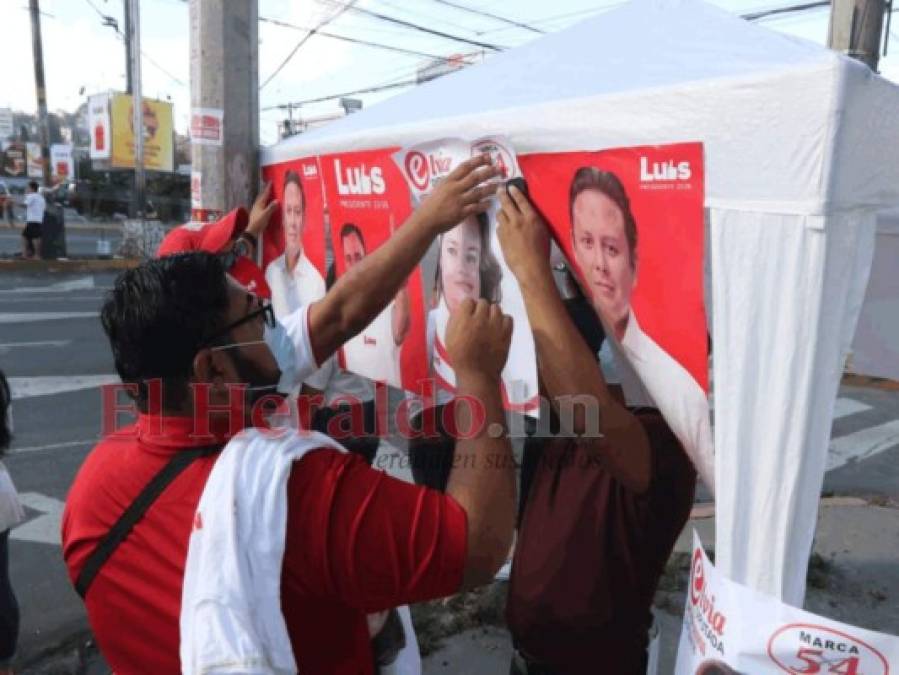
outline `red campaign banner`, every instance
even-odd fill
[[[707,349],[708,341],[703,292],[704,227],[703,222],[704,184],[703,151],[701,142],[668,145],[623,148],[592,152],[574,152],[521,155],[519,161],[532,198],[550,226],[556,240],[573,266],[608,330],[622,327],[628,316],[637,317],[640,329],[690,373],[705,393],[708,389]],[[629,203],[633,237],[628,235],[628,219],[619,206]]]
[[[262,263],[272,295],[272,300],[276,315],[280,317],[304,305],[322,298],[326,292],[325,281],[327,277],[326,256],[325,212],[319,164],[317,157],[308,157],[262,167],[263,179],[272,183],[272,195],[279,203],[263,236]]]
[[[369,151],[320,156],[320,164],[330,223],[332,248],[338,277],[388,240],[394,230],[401,226],[412,212],[411,197],[406,181],[391,158],[397,147]],[[378,317],[357,336],[346,343],[340,352],[340,365],[351,372],[416,393],[428,372],[426,353],[426,328],[421,273],[417,266],[406,284]]]

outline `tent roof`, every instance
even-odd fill
[[[700,140],[706,144],[708,205],[782,212],[819,214],[832,207],[842,182],[831,176],[848,80],[877,80],[883,110],[899,102],[899,90],[871,74],[864,66],[814,44],[779,34],[698,0],[634,0],[628,4],[419,87],[313,131],[293,137],[263,150],[263,164],[279,162],[307,155],[414,143],[446,136],[506,135],[519,152],[572,150]],[[860,186],[877,201],[899,203],[899,187],[885,187],[876,180]],[[883,139],[865,138],[861,144],[878,152],[896,138],[899,122],[883,125]],[[854,182],[845,183],[850,201],[866,201]],[[859,150],[855,146],[838,151],[842,162]],[[858,173],[868,182],[870,171]]]
[[[604,95],[715,78],[745,75],[835,58],[834,54],[816,45],[779,34],[743,20],[715,6],[691,0],[638,0],[491,58],[485,63],[448,75],[304,135],[297,141],[288,140],[284,145],[323,139],[363,129],[421,121],[422,117],[451,117],[594,95]]]

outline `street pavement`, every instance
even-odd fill
[[[74,224],[66,227],[66,249],[67,257],[74,258],[96,257],[98,253],[98,242],[104,240],[109,242],[110,250],[114,255],[122,241],[122,232],[103,227],[92,227],[86,224]],[[11,258],[21,254],[23,224],[19,222],[17,227],[7,227],[5,223],[0,224],[0,258]]]
[[[68,489],[81,463],[98,437],[101,415],[100,384],[116,381],[112,359],[97,316],[104,292],[113,284],[114,273],[73,274],[2,271],[0,275],[0,365],[13,385],[15,439],[5,461],[26,505],[27,521],[13,531],[11,545],[11,574],[22,610],[20,664],[30,663],[41,653],[89,632],[83,609],[65,574],[59,543],[59,517]],[[899,391],[843,386],[840,391],[824,491],[841,494],[892,495],[899,493]],[[401,453],[396,447],[385,444],[381,456]]]

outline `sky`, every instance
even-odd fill
[[[414,78],[417,69],[429,63],[427,57],[392,52],[314,35],[266,84],[305,33],[301,30],[259,21],[259,70],[260,94],[260,140],[265,145],[277,141],[278,125],[287,112],[269,107]],[[123,42],[113,29],[102,25],[101,15],[113,16],[123,27],[123,0],[40,0],[45,74],[49,109],[73,111],[92,93],[125,89],[125,52]],[[189,9],[186,0],[141,0],[142,79],[144,95],[174,102],[175,128],[185,134],[189,117]],[[538,33],[448,6],[440,0],[360,0],[356,6],[472,40],[510,48],[539,37]],[[0,72],[0,106],[28,112],[36,111],[30,20],[26,0],[0,0],[0,14],[3,18],[5,53],[24,55],[14,60],[7,58]],[[450,0],[455,4],[462,4],[553,32],[619,4],[618,0]],[[439,56],[469,53],[482,48],[398,26],[349,10],[337,16],[324,31]],[[259,0],[259,17],[308,28],[335,14],[340,4],[332,0]],[[829,8],[822,8],[764,19],[759,24],[824,45],[827,36]],[[788,5],[794,0],[717,0],[713,3],[738,14]],[[881,59],[880,72],[886,77],[899,83],[899,23],[890,34],[890,56]],[[337,100],[304,106],[293,114],[295,118],[312,118],[341,112]],[[358,96],[368,106],[404,90],[393,90]]]

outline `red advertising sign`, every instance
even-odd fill
[[[635,373],[650,400],[631,400],[635,404],[657,406],[693,461],[707,485],[713,485],[713,453],[708,403],[707,328],[703,296],[704,200],[703,148],[698,142],[672,145],[623,148],[599,151],[537,154],[518,156],[532,198],[547,221],[604,326],[607,338]]]
[[[322,156],[320,163],[330,222],[331,240],[338,277],[388,240],[394,230],[400,227],[411,213],[411,198],[406,182],[391,157],[396,148]],[[418,391],[420,382],[427,377],[425,321],[421,274],[417,267],[406,284],[378,317],[357,336],[346,343],[340,352],[340,365],[348,370],[372,379],[411,391]]]

